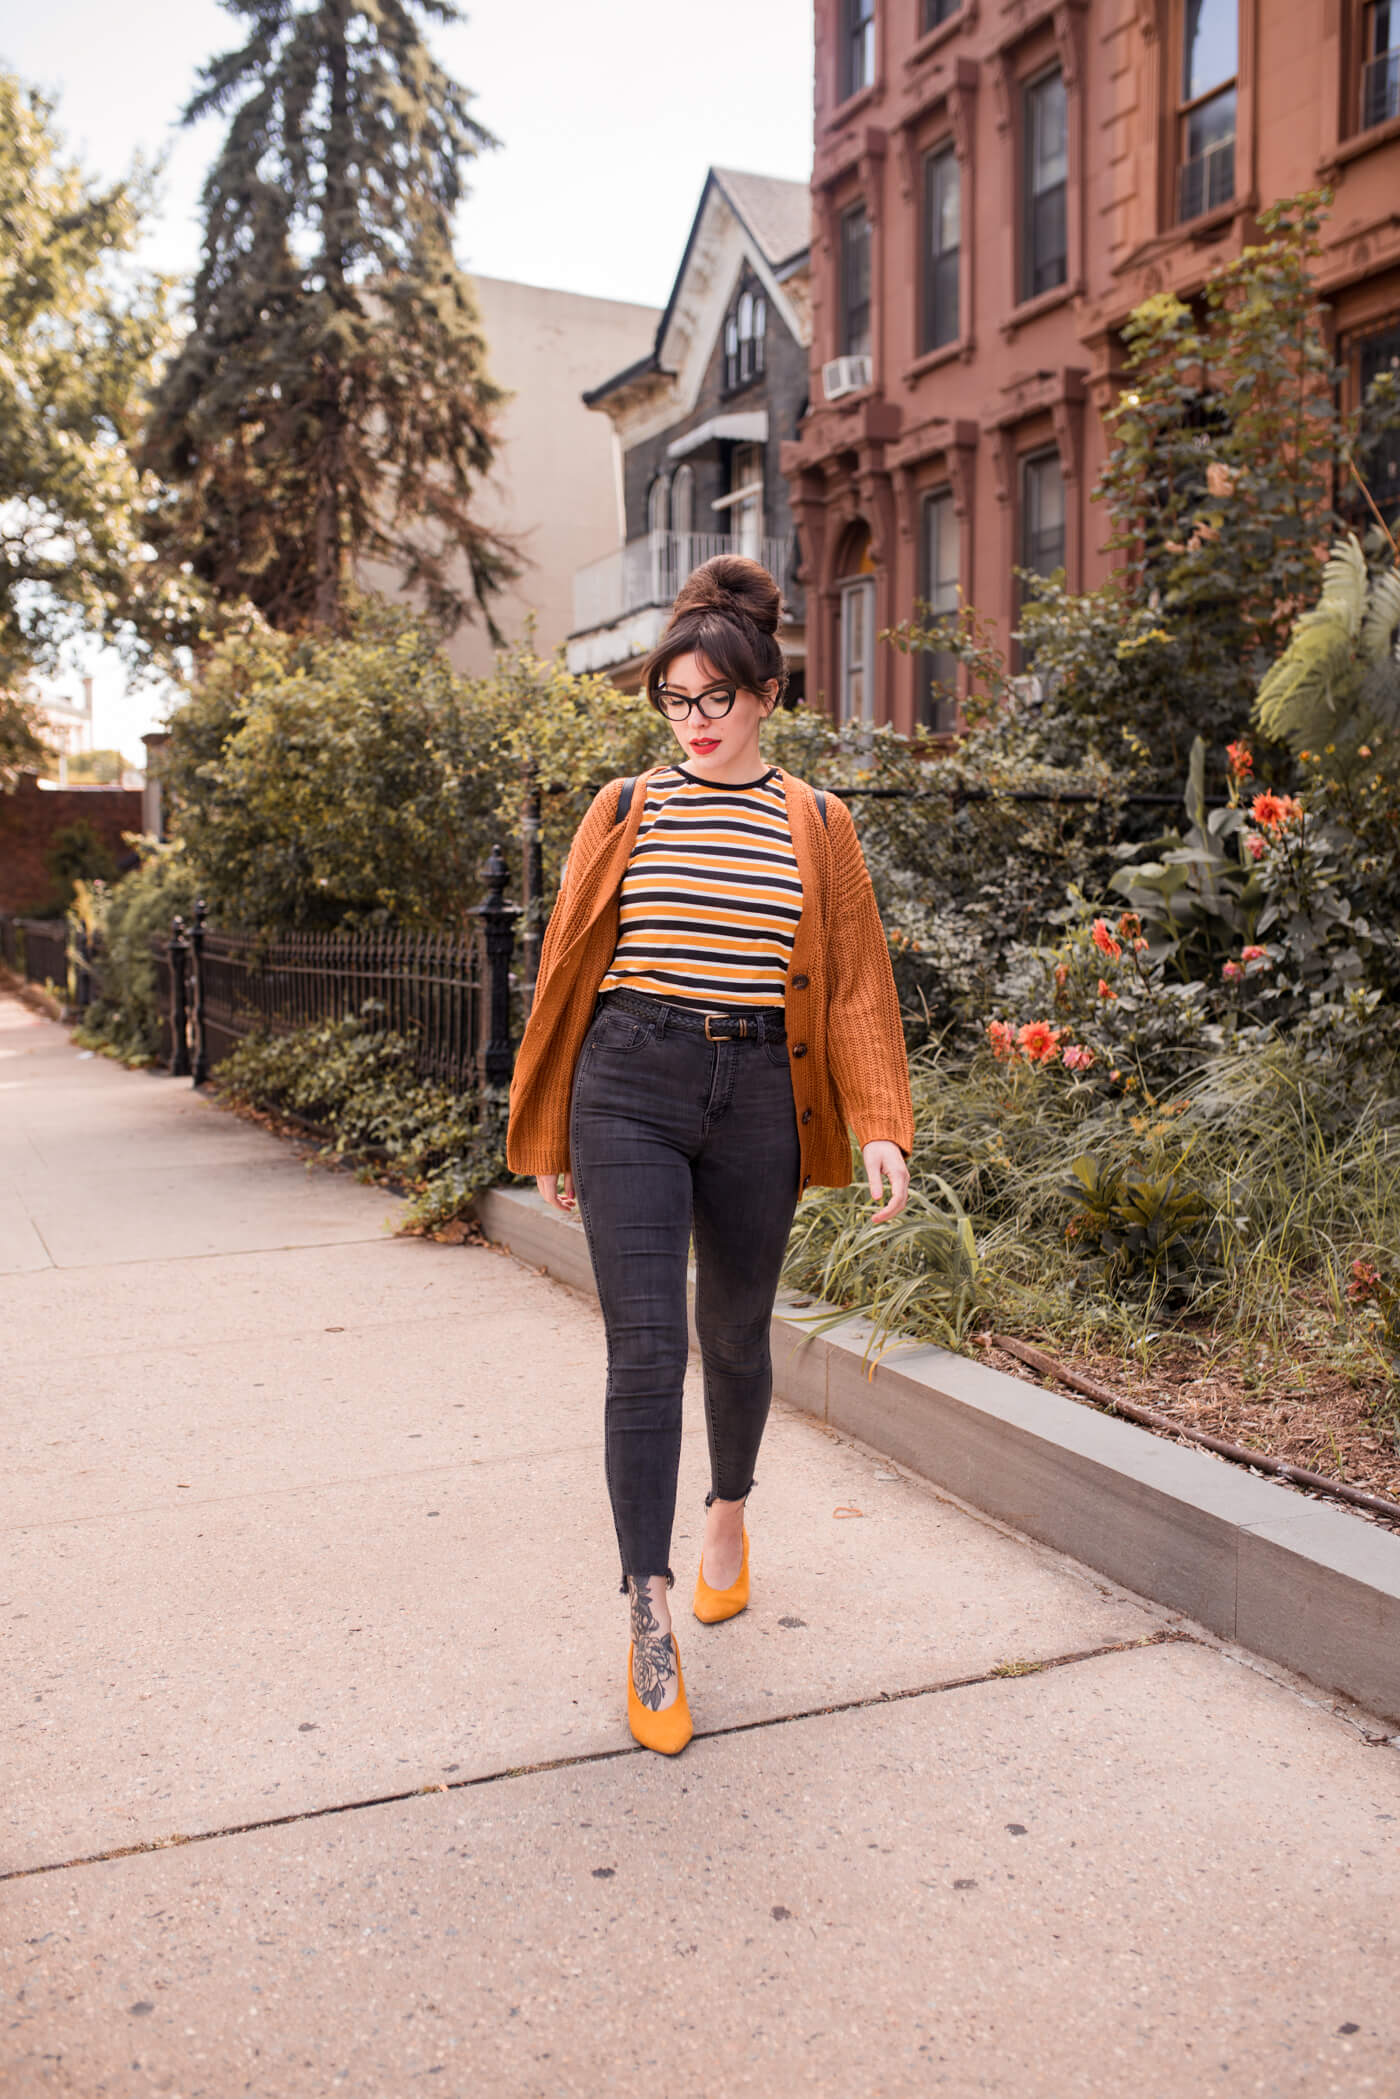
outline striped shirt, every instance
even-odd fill
[[[619,892],[619,934],[612,961],[600,984],[600,991],[625,987],[682,1004],[711,1009],[723,1006],[782,1006],[793,941],[802,906],[802,884],[793,847],[781,776],[773,767],[757,781],[736,786],[708,783],[676,764],[648,780],[643,814]]]

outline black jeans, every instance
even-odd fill
[[[606,1473],[624,1576],[668,1575],[681,1436],[683,1383],[688,1359],[687,1264],[693,1226],[697,1274],[696,1323],[701,1352],[711,1467],[711,1499],[740,1500],[750,1489],[771,1398],[770,1318],[799,1191],[799,1144],[782,1010],[733,1009],[750,1024],[748,1039],[706,1039],[704,1013],[624,989],[601,995],[576,1067],[570,1109],[571,1170],[605,1323],[608,1353],[605,1417]]]

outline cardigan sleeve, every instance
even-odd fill
[[[842,1110],[860,1145],[879,1140],[893,1141],[908,1159],[914,1144],[914,1123],[905,1040],[886,936],[853,820],[843,802],[834,795],[828,799],[829,833],[834,864],[833,903],[829,924],[829,996],[827,1038],[829,1069]]]

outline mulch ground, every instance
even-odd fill
[[[1183,1424],[1397,1502],[1395,1527],[1400,1529],[1400,1404],[1382,1376],[1355,1376],[1340,1372],[1304,1349],[1291,1352],[1285,1360],[1262,1352],[1255,1358],[1222,1364],[1186,1340],[1179,1347],[1163,1346],[1148,1367],[1098,1352],[1071,1352],[1038,1342],[1067,1366],[1129,1399]],[[1084,1404],[1094,1404],[1058,1381],[1040,1377],[1004,1351],[987,1347],[978,1355],[1013,1376],[1047,1385]],[[1352,1506],[1349,1512],[1383,1525],[1387,1518]]]

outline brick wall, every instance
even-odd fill
[[[139,832],[142,827],[142,796],[140,790],[109,788],[44,789],[30,774],[23,774],[13,793],[0,792],[0,910],[11,912],[42,912],[58,901],[58,888],[45,862],[57,831],[81,820],[104,842],[118,867],[133,858],[123,841],[123,832]]]

